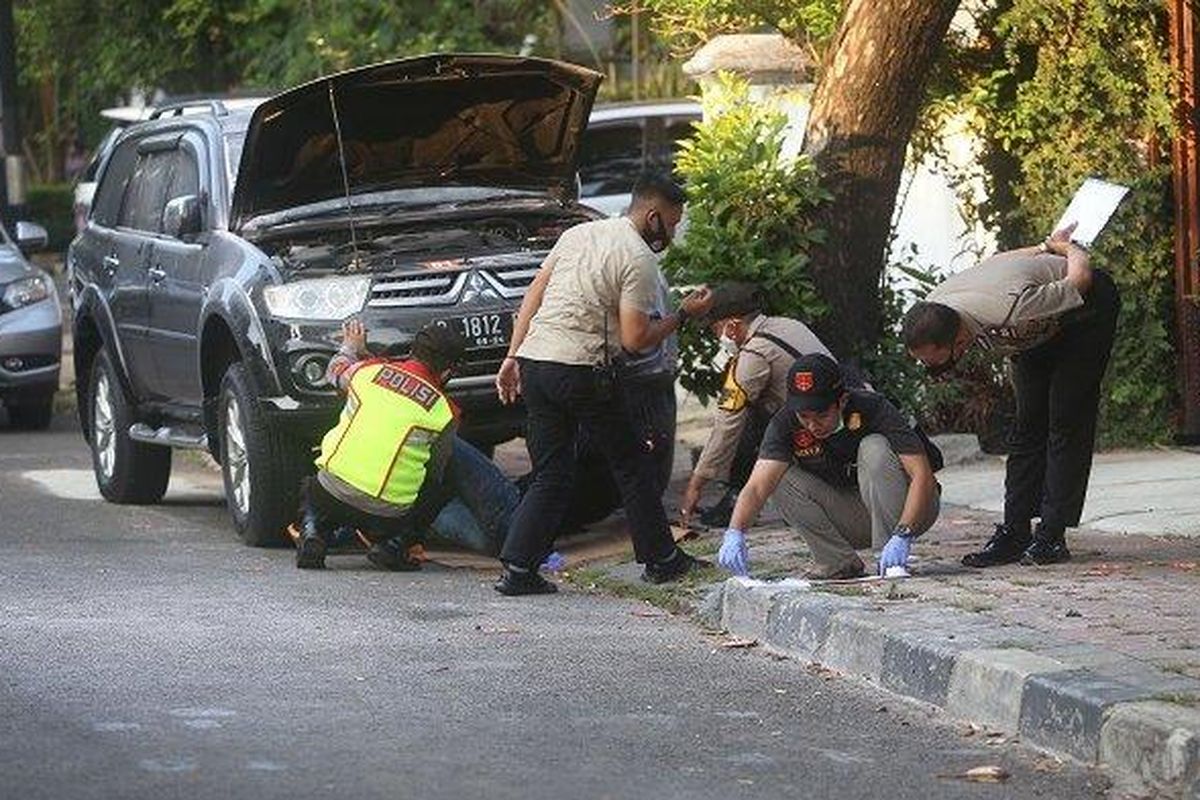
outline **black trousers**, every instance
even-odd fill
[[[1048,531],[1057,532],[1079,525],[1092,462],[1101,383],[1113,346],[1120,303],[1119,293],[1109,274],[1096,271],[1083,308],[1072,314],[1052,340],[1012,357],[1012,377],[1016,399],[1016,416],[1009,434],[1006,473],[1005,522],[1011,530],[1024,530],[1036,516]]]
[[[522,390],[528,416],[527,444],[533,468],[531,484],[514,513],[500,559],[506,563],[534,570],[550,551],[569,504],[574,478],[576,437],[581,429],[602,453],[616,481],[630,527],[636,559],[640,564],[669,558],[675,548],[661,500],[653,463],[645,450],[638,445],[620,390],[614,386],[611,392],[600,391],[592,367],[520,359]]]
[[[647,454],[653,463],[660,498],[667,488],[673,472],[677,410],[674,374],[662,374],[621,381],[621,388],[630,420],[640,448]]]
[[[731,466],[727,485],[729,489],[740,492],[747,482],[757,460],[763,437],[772,416],[752,405],[748,410],[748,417],[740,435]]]

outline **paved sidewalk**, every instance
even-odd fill
[[[1164,449],[1149,451],[1127,451],[1099,454],[1095,460],[1081,525],[1086,528],[1113,533],[1138,533],[1156,535],[1200,536],[1200,453]],[[945,469],[939,476],[944,488],[944,499],[951,503],[999,513],[1003,507],[1003,459],[989,457],[978,462]]]
[[[996,737],[1040,746],[1059,756],[1108,767],[1120,796],[1200,798],[1200,455],[1176,450],[1098,456],[1083,529],[1070,533],[1073,562],[1040,568],[1013,566],[981,571],[961,567],[960,558],[988,538],[1002,501],[1003,462],[995,458],[949,466],[941,475],[946,505],[940,520],[916,545],[913,580],[807,586],[794,580],[809,562],[804,543],[769,512],[749,534],[753,581],[686,585],[670,599],[674,605],[692,604],[703,621],[787,655],[874,682],[902,696],[930,703]],[[635,570],[624,564],[608,568],[607,580],[634,592]],[[700,555],[714,553],[722,532],[713,530],[689,546]]]

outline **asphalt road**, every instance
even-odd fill
[[[1103,778],[1074,765],[1049,770],[1019,744],[991,746],[928,711],[843,679],[820,676],[755,649],[721,649],[690,624],[623,601],[568,590],[549,598],[503,599],[490,589],[491,575],[446,570],[394,575],[371,570],[364,558],[342,557],[325,572],[297,572],[287,550],[249,550],[233,538],[214,479],[180,459],[166,503],[148,508],[114,507],[96,499],[87,450],[69,420],[58,420],[51,433],[19,434],[4,430],[0,414],[0,798],[400,797],[407,798],[1084,798],[1102,794]],[[998,763],[1013,773],[1004,786],[973,784],[941,776]]]

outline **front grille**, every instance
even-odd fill
[[[528,287],[539,270],[539,266],[526,264],[504,267],[496,267],[484,271],[485,275],[490,278],[505,297],[523,296]]]
[[[368,305],[374,307],[402,307],[448,305],[457,301],[467,277],[466,272],[422,273],[383,276],[372,285],[371,296]]]
[[[403,307],[431,307],[452,305],[458,302],[469,284],[471,294],[490,291],[500,298],[517,299],[523,297],[547,252],[522,252],[465,259],[461,262],[465,269],[440,272],[430,271],[385,274],[378,277],[372,287],[368,306],[376,308]]]

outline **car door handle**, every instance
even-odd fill
[[[120,265],[120,260],[115,256],[109,255],[103,257],[102,261],[105,268],[111,271],[116,271]]]
[[[148,270],[148,274],[151,279],[156,282],[160,281],[166,277],[166,271],[158,267],[153,267]]]

